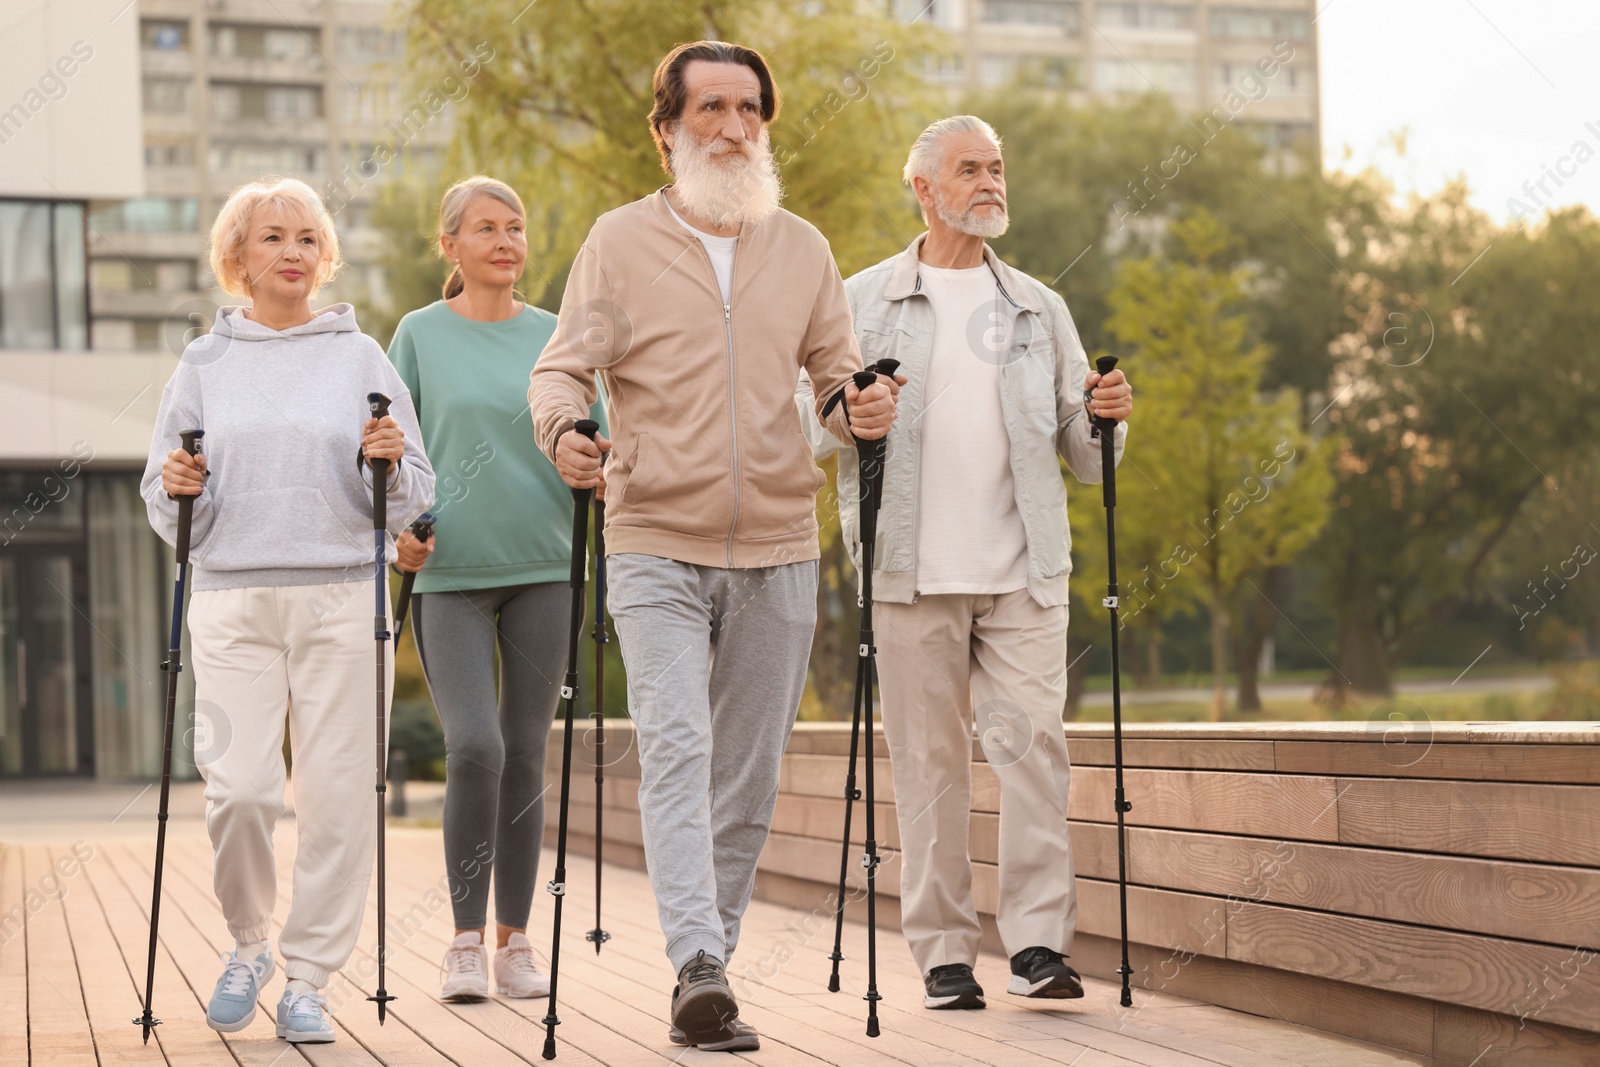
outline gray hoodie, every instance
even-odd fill
[[[170,544],[176,541],[177,503],[162,489],[161,467],[184,429],[201,427],[209,477],[195,504],[191,537],[195,590],[269,586],[315,585],[371,579],[374,552],[370,471],[357,463],[362,427],[369,414],[367,394],[380,391],[393,399],[390,412],[405,434],[405,458],[391,474],[387,508],[388,558],[394,559],[392,540],[432,502],[435,477],[427,459],[410,395],[379,344],[359,331],[350,304],[339,303],[320,310],[309,323],[278,332],[248,318],[236,306],[219,309],[212,331],[190,343],[164,391],[141,488],[153,528]]]

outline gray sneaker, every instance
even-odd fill
[[[220,955],[225,966],[208,1004],[206,1022],[212,1029],[225,1033],[233,1033],[245,1029],[255,1017],[260,988],[274,974],[275,966],[270,948],[251,960],[239,959],[237,949]]]
[[[673,991],[671,1010],[672,1027],[683,1035],[685,1044],[706,1048],[717,1043],[733,1040],[736,1036],[733,1024],[737,1018],[739,1009],[727,981],[723,963],[701,951],[679,972],[679,984]]]
[[[738,1052],[759,1050],[760,1046],[758,1033],[752,1025],[736,1017],[731,1024],[732,1037],[725,1039],[703,1043],[693,1046],[703,1051],[723,1051]],[[669,1032],[669,1040],[672,1044],[680,1046],[690,1046],[690,1042],[682,1030],[674,1026]]]
[[[326,1017],[327,1000],[320,992],[308,992],[296,993],[286,988],[282,998],[278,1003],[276,1031],[278,1037],[283,1038],[292,1043],[327,1043],[335,1040],[335,1033]]]

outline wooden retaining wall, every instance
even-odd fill
[[[1131,725],[1125,732],[1131,958],[1135,984],[1434,1056],[1439,1064],[1598,1064],[1600,1050],[1600,727],[1592,723]],[[839,869],[848,725],[802,723],[788,745],[770,839],[760,862],[757,894],[816,914],[802,935],[831,938],[831,910]],[[1079,935],[1071,956],[1081,972],[1115,980],[1119,960],[1112,741],[1106,725],[1067,724],[1073,767],[1069,815],[1079,898]],[[638,760],[627,720],[608,720],[604,819],[606,860],[644,866],[637,798]],[[1000,949],[990,918],[996,902],[999,784],[974,742],[971,847],[976,905],[985,913],[987,946]],[[594,812],[592,726],[585,720],[576,735],[570,847],[592,852]],[[879,839],[898,849],[892,770],[881,733],[877,745]],[[891,854],[878,871],[880,924],[897,931],[899,865]],[[549,745],[549,772],[560,773],[560,727]],[[857,805],[853,837],[862,841],[862,810]],[[893,932],[882,948],[907,951]],[[852,882],[860,880],[858,857],[851,855]],[[552,834],[558,805],[545,807]]]

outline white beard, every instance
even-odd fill
[[[962,233],[986,239],[992,239],[1001,236],[1007,231],[1009,224],[1008,212],[1002,203],[1000,216],[978,216],[975,210],[976,205],[969,205],[967,209],[959,212],[950,210],[940,195],[935,191],[935,208],[938,215],[945,224]]]
[[[719,138],[718,151],[711,146],[699,143],[679,127],[677,144],[669,154],[674,181],[673,188],[681,205],[694,215],[720,228],[759,223],[779,208],[783,195],[782,185],[771,152],[768,132],[763,128],[758,143],[744,142],[737,148]]]

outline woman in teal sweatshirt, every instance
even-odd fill
[[[457,935],[446,954],[440,998],[457,1002],[488,997],[489,960],[485,937],[492,870],[497,933],[494,969],[497,992],[514,997],[543,997],[549,989],[525,935],[542,844],[545,748],[564,672],[570,593],[572,494],[535,444],[526,401],[527,377],[556,324],[556,316],[518,301],[514,289],[526,265],[523,203],[508,185],[476,176],[451,186],[440,205],[439,250],[453,264],[441,300],[406,315],[399,324],[388,353],[411,395],[437,475],[435,537],[424,544],[407,534],[398,542],[401,569],[418,570],[413,605],[415,639],[446,740],[445,854]],[[592,416],[605,425],[599,403]]]

